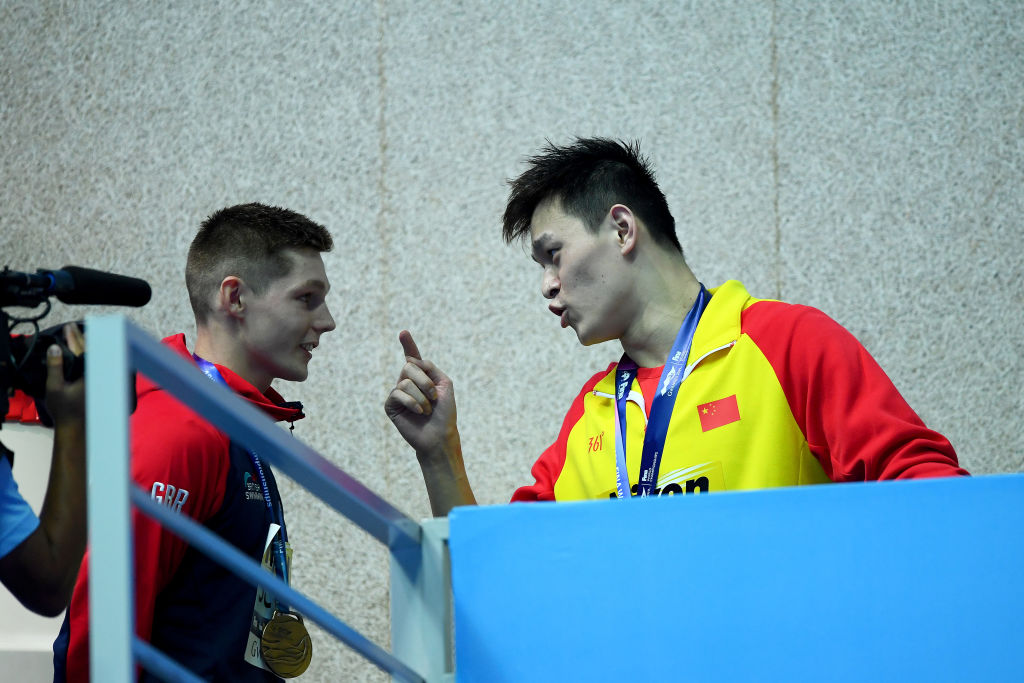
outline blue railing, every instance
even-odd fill
[[[134,602],[129,504],[154,519],[253,585],[261,585],[399,681],[446,680],[451,677],[450,606],[443,566],[443,540],[439,541],[435,525],[421,526],[307,446],[283,431],[227,388],[210,381],[185,360],[118,315],[88,319],[89,351],[86,357],[88,520],[90,550],[90,661],[92,681],[131,682],[136,663],[166,680],[197,680],[189,671],[134,635]],[[416,622],[416,636],[393,631],[393,645],[420,669],[377,645],[201,525],[151,500],[149,495],[130,482],[128,424],[133,391],[132,370],[139,371],[200,414],[242,446],[253,451],[388,547],[392,556],[392,620]],[[396,591],[402,604],[395,605]]]

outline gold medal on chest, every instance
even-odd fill
[[[292,678],[301,675],[311,663],[312,647],[311,639],[300,615],[290,612],[275,611],[272,617],[263,629],[260,640],[260,651],[264,661],[272,673],[283,678]]]

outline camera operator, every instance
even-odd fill
[[[84,380],[64,381],[62,350],[54,344],[47,351],[46,407],[54,422],[53,454],[48,484],[41,512],[38,519],[19,493],[13,478],[10,459],[0,456],[0,580],[25,607],[44,616],[56,616],[67,606],[86,544]],[[63,327],[67,347],[77,356],[84,352],[84,336],[73,323]]]

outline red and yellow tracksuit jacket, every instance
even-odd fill
[[[687,375],[680,388],[671,417],[656,488],[661,495],[811,484],[833,481],[858,481],[968,474],[960,466],[948,439],[926,427],[864,347],[844,328],[815,308],[752,298],[739,281],[729,281],[715,289],[695,333],[688,360]],[[511,500],[572,500],[615,497],[615,362],[586,383],[568,411],[557,440],[544,452],[531,470],[536,483],[518,489]],[[637,483],[648,412],[663,368],[641,368],[629,392],[627,407],[627,467],[631,484]]]

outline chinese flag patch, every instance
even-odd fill
[[[712,429],[740,420],[736,394],[731,396],[696,406],[701,423],[702,431],[706,432]]]

